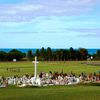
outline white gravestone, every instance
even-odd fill
[[[16,62],[18,60],[14,59],[13,58],[13,62]]]

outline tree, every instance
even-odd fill
[[[0,51],[0,61],[6,61],[7,59],[7,53],[3,51]]]
[[[47,50],[47,60],[50,61],[52,60],[52,51],[50,47],[48,47]]]
[[[27,55],[26,55],[28,60],[30,60],[31,61],[33,57],[33,53],[32,50],[28,50]]]
[[[43,46],[40,51],[40,53],[42,61],[46,60],[45,59],[46,52]]]
[[[15,49],[11,50],[7,55],[7,59],[10,61],[12,61],[13,59],[17,59],[15,60],[20,61],[24,56],[25,55],[21,52]]]
[[[70,56],[69,54],[69,50],[65,49],[64,48],[63,53],[62,60],[64,61],[69,60]]]
[[[76,60],[81,60],[81,52],[80,54],[79,50],[76,50]]]
[[[83,48],[81,48],[80,47],[79,52],[81,56],[81,60],[87,60],[88,53],[87,49]]]
[[[75,60],[76,58],[75,50],[71,47],[69,50],[70,58],[70,60]]]
[[[95,59],[99,60],[100,58],[100,50],[97,50],[95,57]]]
[[[60,50],[56,50],[56,60],[59,61],[60,61]]]
[[[35,54],[38,58],[40,55],[40,50],[38,49],[37,48]]]

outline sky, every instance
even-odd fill
[[[48,48],[46,47],[57,48],[71,48],[69,47],[78,48],[100,48],[100,0],[0,0],[0,48],[39,48],[43,47]]]

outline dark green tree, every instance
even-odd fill
[[[81,56],[81,59],[79,60],[87,60],[88,53],[87,49],[83,48],[81,48],[80,47],[79,52]]]
[[[28,60],[30,60],[31,61],[33,57],[33,53],[32,50],[28,50],[27,55],[26,55]]]
[[[7,59],[7,53],[3,51],[0,51],[0,61],[6,61]]]
[[[22,59],[24,56],[25,55],[21,52],[15,49],[13,49],[7,54],[7,58],[9,61],[13,61],[11,60],[16,59],[18,61],[22,60]]]
[[[75,60],[76,58],[75,50],[71,47],[69,50],[70,60]]]
[[[52,51],[50,47],[48,47],[47,50],[47,60],[50,61],[52,60]]]
[[[40,55],[40,50],[38,49],[36,49],[35,56],[39,57]]]
[[[62,60],[64,61],[69,60],[70,56],[69,54],[69,50],[65,49],[63,51]]]
[[[96,54],[95,55],[95,59],[100,60],[100,50],[97,50]]]
[[[44,61],[45,60],[46,52],[43,46],[40,50],[40,53],[42,61]]]

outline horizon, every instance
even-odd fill
[[[91,49],[95,48],[96,49],[100,48],[100,44],[99,46],[100,40],[100,17],[99,19],[100,13],[99,14],[100,6],[99,8],[100,2],[100,0],[45,0],[1,0],[0,3],[0,36],[1,34],[0,41],[0,48],[34,48],[32,47],[39,48],[43,48],[41,47],[48,48],[46,47],[55,48],[71,48],[69,47],[78,48],[82,48]]]
[[[41,49],[42,47],[40,48],[0,48],[1,49]],[[83,48],[85,47],[73,48],[72,46],[73,49],[78,49],[82,48],[87,49],[100,49],[100,48]],[[50,47],[52,49],[70,49],[71,47],[67,48],[52,48]],[[45,49],[49,48],[47,47],[43,47]]]

